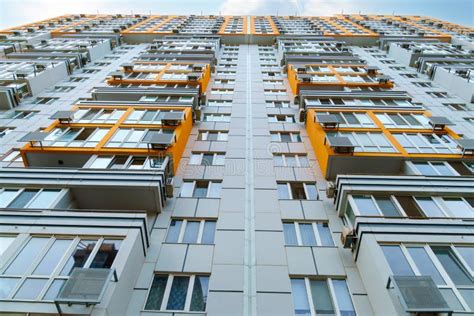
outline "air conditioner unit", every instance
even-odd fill
[[[168,198],[172,198],[173,196],[174,186],[173,188],[174,181],[174,177],[168,177],[166,181],[165,192],[166,190],[166,195]]]
[[[348,248],[353,249],[357,240],[357,238],[354,230],[347,227],[343,227],[341,234],[341,244],[342,242],[344,248]]]
[[[328,198],[333,198],[335,194],[335,186],[334,182],[330,181],[327,182],[326,194]]]
[[[302,124],[303,123],[306,121],[306,110],[304,109],[300,109],[299,112],[299,120]]]

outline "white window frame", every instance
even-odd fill
[[[180,196],[178,197],[193,198],[221,198],[219,197],[214,197],[210,196],[211,189],[213,184],[218,183],[222,184],[222,181],[214,181],[200,180],[196,180],[186,181],[186,180],[182,182],[184,183],[191,183],[192,185],[190,188],[192,195],[190,196],[182,196],[180,191]],[[194,194],[196,187],[197,182],[202,182],[207,182],[208,185],[207,186],[206,196],[204,197],[194,197]]]
[[[311,201],[318,200],[319,196],[318,189],[317,191],[317,186],[316,182],[313,183],[309,182],[277,182],[277,186],[279,184],[286,184],[288,192],[288,196],[289,196],[288,200],[300,200],[298,199],[294,199],[291,187],[291,184],[299,184],[301,183],[303,186],[304,191],[305,195],[305,199],[302,200],[307,200]],[[309,199],[309,196],[307,188],[307,184],[314,185],[316,186],[316,199]],[[284,199],[282,200],[286,200],[288,199]]]
[[[225,163],[225,153],[219,152],[207,152],[195,153],[193,152],[190,157],[189,164],[190,165],[202,165],[204,155],[213,155],[213,160],[212,158],[211,166],[223,166]],[[220,161],[218,160],[222,160],[222,163],[216,163]],[[197,159],[196,160],[194,164],[193,159]]]
[[[172,218],[172,220],[178,221],[182,221],[180,228],[180,230],[178,234],[178,240],[175,242],[169,242],[165,240],[167,239],[169,232],[170,228],[168,226],[168,228],[164,243],[168,243],[173,244],[177,243],[182,244],[202,244],[202,239],[204,231],[204,227],[206,222],[213,222],[217,223],[217,219],[197,219],[177,218]],[[197,239],[195,243],[193,243],[183,242],[183,240],[186,229],[188,222],[200,222],[199,226]],[[215,244],[215,241],[211,244]],[[208,245],[210,244],[205,244]]]
[[[334,245],[330,246],[326,246],[322,245],[321,236],[318,229],[317,224],[328,224],[328,222],[324,222],[320,221],[316,222],[300,222],[296,221],[294,222],[284,222],[284,224],[294,224],[297,240],[298,246],[307,247],[335,247],[336,243],[334,242],[334,238],[333,238],[331,229],[329,228],[330,233],[330,237]],[[316,241],[316,245],[314,246],[303,245],[301,232],[300,228],[300,224],[311,224],[313,232],[313,236],[314,236]],[[287,245],[285,242],[285,246],[296,246],[294,245]]]
[[[288,166],[287,159],[288,157],[292,157],[295,158],[296,164],[296,166],[290,166],[293,167],[298,167],[307,168],[311,167],[310,162],[306,154],[293,154],[295,155],[289,154],[284,154],[274,153],[273,156],[277,156],[282,157],[283,164],[281,165],[279,165],[273,164],[277,167],[291,167],[289,166]],[[300,159],[306,159],[308,163],[308,165],[307,166],[303,166],[301,163]]]

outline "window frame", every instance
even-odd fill
[[[215,245],[215,233],[217,229],[215,226],[214,233],[214,239],[212,243],[203,243],[202,240],[204,233],[204,229],[206,222],[213,222],[217,225],[217,219],[202,219],[180,218],[172,218],[168,227],[165,239],[164,238],[164,243],[175,244],[192,244]],[[186,230],[187,224],[190,222],[199,222],[199,227],[196,242],[184,242],[183,240]],[[181,222],[177,241],[171,242],[173,241],[167,241],[170,230],[172,220]]]

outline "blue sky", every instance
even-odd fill
[[[254,14],[285,15],[328,15],[340,13],[355,13],[402,14],[425,15],[439,18],[469,26],[474,26],[474,0],[219,0],[132,0],[15,0],[0,0],[0,29],[68,13],[124,13],[185,14],[241,14],[250,15]]]

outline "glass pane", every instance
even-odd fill
[[[273,156],[274,166],[284,166],[283,157],[282,155],[275,155]]]
[[[170,242],[174,243],[178,242],[179,235],[183,221],[179,220],[172,220],[169,227],[168,232],[166,239],[166,242]]]
[[[474,310],[474,289],[459,289],[459,291],[463,297],[465,301],[469,306],[470,310]]]
[[[354,195],[353,198],[356,204],[360,214],[365,215],[380,215],[375,204],[372,199],[371,196],[367,195]]]
[[[44,238],[32,237],[28,242],[23,248],[10,265],[4,274],[16,275],[20,275],[24,274],[27,269],[36,258],[49,241],[49,238]]]
[[[211,184],[210,182],[210,187],[208,197],[211,198],[216,198],[220,197],[220,193],[222,185],[222,183],[220,182],[212,182]]]
[[[0,193],[0,207],[3,208],[7,206],[11,201],[15,195],[16,195],[19,190],[11,189],[6,189]]]
[[[424,162],[419,162],[415,163],[415,162],[413,163],[421,174],[427,176],[431,176],[438,175],[434,169],[428,163]]]
[[[43,288],[46,283],[47,279],[39,279],[27,278],[16,293],[14,297],[14,299],[35,299],[39,294]]]
[[[301,235],[302,243],[305,246],[315,246],[317,245],[312,224],[299,224],[300,231]]]
[[[167,304],[167,310],[183,310],[185,305],[186,297],[188,288],[189,280],[189,276],[174,276],[173,282],[169,296]]]
[[[298,315],[311,315],[306,289],[305,283],[304,279],[291,279],[293,301],[295,314]]]
[[[60,274],[60,275],[65,276],[70,275],[73,269],[76,267],[80,268],[83,267],[89,257],[97,242],[97,240],[80,240],[76,248],[67,261]]]
[[[201,162],[201,165],[207,166],[211,166],[213,164],[213,160],[214,156],[213,154],[203,154]]]
[[[442,162],[432,162],[432,166],[441,174],[439,175],[448,176],[454,175],[450,168],[444,163]]]
[[[293,199],[307,199],[305,192],[303,183],[292,183],[290,184],[292,196]]]
[[[190,311],[205,311],[207,300],[208,289],[209,281],[209,277],[205,276],[196,276],[195,279],[193,290],[192,294],[191,301]]]
[[[196,183],[192,197],[197,198],[202,198],[207,197],[207,191],[209,183],[208,182],[198,181]]]
[[[464,309],[462,306],[462,305],[459,300],[454,293],[453,290],[445,288],[441,288],[439,289],[446,302],[447,302],[449,307],[450,307],[454,310],[459,311],[464,311]]]
[[[200,223],[201,222],[193,221],[188,221],[186,225],[186,226],[183,239],[183,243],[196,243],[197,241],[199,231]]]
[[[13,289],[17,284],[20,279],[18,278],[0,278],[0,299],[3,299],[8,297]]]
[[[445,217],[444,213],[441,210],[434,201],[431,197],[416,197],[416,201],[428,218],[429,217]]]
[[[61,190],[42,190],[41,192],[37,194],[33,201],[28,205],[28,208],[46,208],[51,207],[53,202],[58,196]]]
[[[0,256],[2,255],[15,239],[17,237],[9,236],[0,236]]]
[[[356,316],[355,312],[347,286],[345,280],[332,280],[333,286],[339,309],[341,316]]]
[[[458,217],[467,218],[474,217],[474,212],[470,206],[463,199],[459,198],[443,198],[443,199],[449,210],[454,216]]]
[[[216,223],[215,221],[205,221],[204,226],[203,233],[201,241],[202,244],[213,244],[215,235]]]
[[[192,154],[189,161],[189,164],[193,165],[197,165],[201,163],[201,154]]]
[[[444,268],[451,279],[456,285],[473,285],[474,283],[470,277],[462,267],[461,267],[459,262],[449,247],[437,246],[432,246],[431,248]]]
[[[317,227],[320,239],[321,239],[322,246],[334,246],[334,242],[329,228],[328,223],[316,223]]]
[[[63,256],[66,251],[72,243],[72,240],[59,239],[54,241],[53,245],[51,246],[41,261],[36,268],[33,273],[35,275],[50,275],[54,270]]]
[[[421,274],[424,275],[431,276],[434,282],[438,285],[444,285],[445,283],[439,272],[426,252],[424,248],[420,247],[409,247],[407,249]]]
[[[279,199],[289,199],[290,196],[289,195],[288,187],[286,183],[278,183],[277,186],[278,193]]]
[[[166,275],[155,275],[152,283],[147,301],[145,306],[145,310],[160,310],[161,308],[162,303],[165,290],[168,278],[168,276]]]
[[[316,185],[312,184],[306,184],[306,190],[308,195],[308,199],[311,200],[316,200],[318,195],[317,194],[317,190]]]
[[[456,248],[464,260],[469,266],[472,271],[474,271],[474,247],[459,247],[457,246]]]
[[[90,166],[89,168],[96,169],[103,169],[107,168],[107,167],[112,160],[112,156],[106,156],[102,157],[97,157]]]
[[[44,297],[43,296],[43,300],[54,300],[57,296],[62,287],[65,282],[65,280],[61,279],[55,279],[47,291]]]
[[[385,256],[394,275],[399,276],[410,276],[414,275],[412,270],[408,263],[408,262],[399,246],[381,246]]]
[[[22,208],[37,194],[39,190],[34,190],[28,189],[23,191],[13,200],[13,202],[8,206],[11,208]]]
[[[192,182],[183,182],[181,187],[181,191],[180,196],[183,197],[192,197],[193,193],[194,183]]]
[[[311,292],[315,311],[319,316],[320,314],[327,315],[335,315],[334,308],[328,285],[326,280],[310,280]]]
[[[391,200],[390,197],[375,197],[375,199],[380,209],[385,216],[392,217],[399,217],[400,215],[395,205]]]
[[[294,223],[283,223],[284,234],[285,240],[285,245],[298,245],[298,243]]]
[[[114,261],[119,250],[122,240],[105,239],[102,243],[89,268],[110,268]]]

